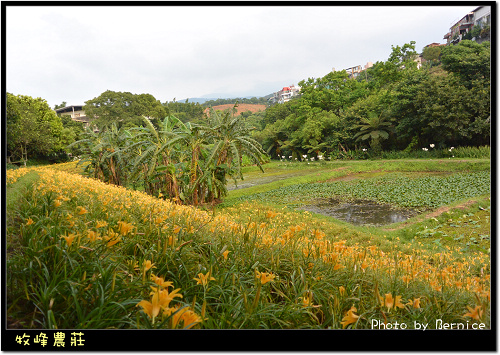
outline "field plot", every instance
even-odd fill
[[[199,209],[152,197],[142,192],[110,185],[81,176],[70,164],[7,171],[7,276],[8,328],[136,329],[173,328],[230,329],[372,329],[374,320],[404,323],[410,328],[417,323],[480,324],[490,328],[490,200],[489,159],[470,159],[462,161],[359,161],[265,164],[266,173],[256,173],[256,167],[246,167],[244,173],[246,186],[231,190],[226,200],[215,208]],[[419,214],[405,221],[384,226],[356,225],[296,208],[316,199],[333,197],[362,198],[421,208]]]
[[[236,109],[237,109],[235,116],[237,116],[243,112],[245,112],[249,111],[253,113],[254,113],[266,110],[266,105],[260,104],[241,104],[239,103]],[[211,107],[215,110],[221,110],[219,111],[229,110],[233,109],[234,105],[235,104],[226,104],[222,105],[219,105]],[[205,112],[208,112],[208,107]]]

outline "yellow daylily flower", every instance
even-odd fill
[[[346,288],[345,290],[344,286],[340,286],[339,288],[339,292],[341,296],[344,296],[346,293]]]
[[[407,305],[412,306],[414,307],[412,308],[420,308],[420,298],[414,298],[412,301],[410,298],[407,304]]]
[[[175,225],[173,231],[175,234],[179,233],[181,229],[181,227],[177,225]]]
[[[343,327],[343,329],[349,325],[350,324],[354,323],[358,320],[360,316],[355,314],[354,312],[357,312],[357,310],[353,305],[350,310],[346,313],[345,317],[343,318],[341,323]]]
[[[73,241],[76,236],[76,235],[71,233],[67,236],[61,236],[62,239],[63,237],[66,241],[69,248],[70,247]]]
[[[272,273],[262,272],[262,273],[257,270],[256,271],[256,277],[260,280],[262,285],[266,284],[267,282],[272,281],[274,280],[276,276]]]
[[[173,298],[178,297],[182,298],[182,294],[176,293],[181,289],[176,289],[169,293],[166,289],[162,290],[156,289],[153,287],[151,288],[155,291],[151,292],[152,297],[151,302],[144,300],[140,301],[136,306],[142,306],[143,310],[152,320],[154,323],[154,320],[158,315],[161,309],[168,309],[169,304]]]
[[[77,213],[78,215],[82,215],[88,213],[88,212],[85,208],[81,206],[77,206]]]
[[[143,310],[153,321],[154,323],[154,320],[159,313],[161,309],[159,294],[158,292],[157,292],[153,294],[153,296],[151,302],[144,300],[140,301],[136,306],[141,306]]]
[[[26,224],[27,226],[32,224],[35,222],[30,218],[28,218]]]
[[[156,268],[155,264],[152,263],[151,260],[145,260],[143,263],[144,270],[145,272],[152,268]]]
[[[464,314],[464,317],[467,316],[477,320],[479,320],[482,316],[483,310],[482,312],[481,306],[476,306],[473,310],[471,307],[467,306],[467,307],[469,311],[468,313]]]
[[[57,199],[55,200],[54,201],[54,207],[56,207],[56,208],[60,206],[61,206],[62,202],[58,199]]]
[[[224,260],[227,260],[228,256],[228,255],[230,252],[231,251],[227,250],[222,253],[222,254],[224,258]]]
[[[385,306],[389,309],[393,308],[394,304],[394,300],[392,294],[390,293],[386,294],[385,295]]]
[[[156,284],[164,288],[173,287],[173,283],[170,281],[164,281],[164,278],[151,274],[151,280]]]
[[[400,308],[405,308],[405,306],[401,301],[402,296],[398,295],[395,299],[394,306]]]
[[[121,237],[116,237],[114,238],[110,239],[107,244],[107,247],[110,247],[116,244],[121,241],[122,241]]]
[[[96,231],[89,230],[88,233],[88,237],[91,242],[101,239],[103,238],[99,237],[99,233],[95,232]]]
[[[107,226],[109,224],[105,221],[102,221],[100,220],[96,222],[96,228],[99,228]]]
[[[210,276],[210,272],[208,272],[204,275],[201,273],[198,274],[198,278],[196,278],[192,279],[197,281],[197,284],[200,284],[204,286],[207,285],[210,280],[216,280],[216,279]]]
[[[198,323],[202,321],[201,317],[188,307],[178,310],[181,307],[177,306],[175,308],[171,309],[171,313],[176,312],[172,318],[172,328],[176,328],[182,320],[183,325],[189,329]]]
[[[123,235],[125,235],[129,233],[134,227],[131,223],[127,223],[122,221],[119,221],[118,224],[120,233]]]

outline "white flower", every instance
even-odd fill
[[[451,150],[453,149],[449,149],[449,152],[453,151]]]
[[[427,151],[429,150],[426,148],[422,148],[422,150]]]
[[[455,148],[453,147],[450,148],[451,150]]]
[[[282,156],[282,159],[285,159],[285,156]]]
[[[302,155],[303,158],[307,158],[307,155]]]
[[[324,160],[323,155],[318,155],[318,159],[323,160],[323,158]]]
[[[310,160],[313,161],[314,161],[314,157],[311,157]]]
[[[289,156],[289,159],[292,159],[292,156]]]
[[[363,148],[362,151],[364,151],[364,152],[368,150],[365,148]]]
[[[435,144],[430,144],[430,148],[434,148],[435,146]]]

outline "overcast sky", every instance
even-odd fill
[[[478,6],[455,6],[460,2],[451,2],[454,6],[400,6],[309,6],[233,6],[165,6],[83,6],[6,6],[6,83],[8,93],[44,98],[52,108],[65,100],[69,106],[82,104],[108,90],[135,93],[149,93],[162,102],[198,97],[264,96],[305,79],[322,77],[334,68],[339,70],[368,63],[387,60],[394,46],[416,41],[416,49],[420,54],[424,46],[433,42],[445,43],[444,37],[451,25]]]

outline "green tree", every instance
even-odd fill
[[[113,123],[105,129],[95,132],[88,127],[85,133],[86,137],[70,144],[68,148],[78,146],[82,151],[83,158],[82,162],[87,164],[85,168],[85,173],[92,177],[111,184],[122,186],[126,186],[128,182],[129,172],[129,166],[128,157],[125,153],[131,141],[132,134],[124,128],[118,129],[116,124]]]
[[[415,70],[417,66],[415,59],[419,56],[415,50],[415,41],[411,41],[410,43],[406,43],[402,47],[398,46],[391,46],[392,51],[387,61],[383,62],[376,62],[373,67],[369,68],[370,80],[370,89],[388,88],[400,81],[407,72]]]
[[[357,141],[370,139],[370,146],[373,150],[374,154],[379,154],[382,149],[381,144],[381,140],[389,139],[389,133],[391,129],[391,122],[388,121],[386,115],[385,117],[383,111],[379,113],[373,112],[369,112],[367,116],[361,118],[361,123],[357,126],[360,128],[360,132],[355,135],[354,137]]]
[[[443,69],[458,76],[465,87],[471,89],[474,81],[490,82],[490,42],[486,41],[479,44],[473,41],[467,40],[463,40],[456,45],[443,47],[441,59]]]
[[[133,94],[129,92],[118,92],[107,90],[97,97],[91,100],[86,101],[83,109],[88,117],[94,119],[93,123],[97,125],[99,129],[109,126],[114,122],[118,128],[123,126],[128,127],[138,126],[143,124],[142,116],[148,116],[153,122],[165,118],[165,110],[161,103],[149,94]]]
[[[316,79],[312,78],[298,82],[301,89],[301,104],[307,112],[307,107],[313,108],[316,107],[326,111],[330,111],[339,116],[343,110],[351,105],[360,98],[366,96],[367,92],[366,83],[355,80],[349,79],[348,75],[346,71],[338,71],[336,72],[331,72],[321,78]]]
[[[67,106],[67,103],[68,102],[64,101],[59,105],[56,104],[54,107],[54,110],[56,110],[60,108],[63,108]]]
[[[47,102],[41,98],[33,98],[29,96],[19,95],[16,96],[7,92],[6,111],[6,115],[7,121],[6,125],[7,149],[9,160],[20,161],[25,165],[29,157],[36,156],[45,156],[49,154],[58,152],[64,149],[62,137],[63,126],[60,119],[53,110],[51,110]]]
[[[430,46],[424,48],[422,54],[423,59],[427,62],[430,63],[430,66],[434,66],[440,64],[440,59],[442,50],[442,46],[438,46],[430,47]]]
[[[235,116],[231,111],[221,112],[211,109],[208,118],[208,126],[210,127],[208,140],[212,144],[212,148],[208,155],[207,162],[214,170],[214,177],[219,181],[226,185],[226,174],[232,177],[236,180],[237,178],[244,179],[241,172],[242,162],[242,154],[245,154],[263,171],[262,165],[264,152],[261,146],[256,140],[251,137],[249,130],[241,116]],[[226,193],[225,190],[218,189],[217,198]],[[207,166],[204,171],[210,171]]]

